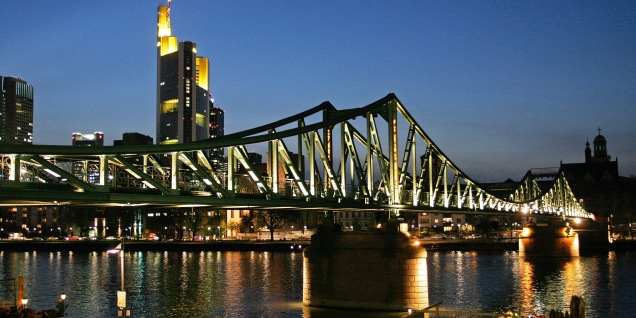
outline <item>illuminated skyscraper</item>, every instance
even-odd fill
[[[218,107],[215,107],[213,102],[211,100],[210,104],[209,117],[209,138],[216,138],[224,136],[224,110]],[[223,165],[225,153],[224,148],[215,148],[211,150],[209,156],[212,163],[217,171],[225,171],[227,167]]]
[[[0,76],[0,144],[32,144],[33,140],[33,109],[34,89],[24,81],[18,78]]]
[[[177,43],[177,38],[172,35],[170,23],[170,0],[167,5],[158,7],[157,59],[157,134],[156,143],[161,144],[173,144],[200,140],[209,138],[209,108],[210,103],[209,84],[209,62],[207,58],[197,56],[196,43],[188,41]]]

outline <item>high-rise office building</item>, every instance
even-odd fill
[[[34,88],[21,79],[12,77],[4,77],[0,76],[0,143],[5,144],[33,144],[33,124]]]
[[[218,107],[214,106],[213,101],[210,101],[209,120],[209,138],[216,138],[224,136],[224,110]],[[210,152],[210,160],[217,171],[226,171],[226,166],[224,166],[224,160],[225,152],[224,148],[213,148]]]
[[[210,105],[209,82],[209,59],[197,55],[196,43],[189,41],[177,42],[177,38],[172,33],[170,22],[170,0],[167,5],[158,7],[157,56],[157,130],[156,143],[161,144],[173,144],[200,140],[209,138],[209,111]]]
[[[114,140],[113,145],[116,146],[130,146],[149,145],[153,145],[153,138],[149,136],[134,132],[132,133],[123,133],[122,140]],[[127,160],[132,163],[138,165],[143,164],[143,160],[144,156],[142,155],[131,155],[127,156]]]
[[[134,132],[130,133],[123,133],[121,140],[114,140],[113,145],[116,146],[126,146],[147,145],[153,145],[153,138],[149,136]]]

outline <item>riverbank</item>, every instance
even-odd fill
[[[204,242],[172,242],[150,241],[138,241],[134,240],[125,242],[125,250],[133,252],[140,251],[183,251],[188,252],[211,251],[263,251],[296,252],[310,246],[311,240],[281,240],[277,241],[259,240],[255,241],[241,240],[224,240]],[[103,240],[93,241],[20,241],[2,240],[0,244],[0,251],[26,252],[31,251],[70,251],[79,252],[106,251],[117,246],[121,241],[107,241]],[[477,239],[473,240],[421,240],[420,244],[424,248],[431,251],[518,251],[518,243],[516,239]],[[594,247],[594,251],[636,251],[636,240],[619,240],[609,244],[603,245],[602,248]]]
[[[495,239],[473,239],[469,240],[421,240],[421,246],[427,250],[434,251],[502,251],[518,251],[518,241],[515,239],[505,239],[501,240]]]
[[[262,241],[224,240],[205,242],[172,242],[150,241],[140,241],[132,240],[130,241],[125,241],[125,250],[130,252],[145,251],[183,251],[187,252],[210,251],[270,251],[291,252],[298,251],[309,245],[310,240]],[[14,241],[6,240],[0,242],[0,251],[69,251],[80,252],[105,251],[115,248],[121,241],[106,241],[102,240],[92,241]]]
[[[435,241],[425,240],[421,241],[421,245],[428,250],[435,251],[488,251],[493,250],[518,251],[519,244],[517,239],[477,239],[475,240],[441,240]],[[616,240],[611,243],[607,242],[602,242],[586,241],[579,247],[582,254],[611,251],[620,252],[636,251],[636,240],[628,240]]]

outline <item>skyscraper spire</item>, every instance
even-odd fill
[[[170,15],[170,2],[169,0],[167,6],[159,6],[158,19],[158,32],[157,34],[159,38],[166,36],[171,36]]]

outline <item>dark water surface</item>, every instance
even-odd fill
[[[302,306],[302,291],[303,259],[302,253],[275,252],[133,252],[125,254],[125,283],[127,294],[127,303],[135,317],[386,317],[399,317],[401,314],[380,314],[310,309]],[[442,301],[442,309],[493,312],[510,310],[546,314],[551,308],[564,309],[571,295],[582,295],[587,305],[587,317],[630,317],[636,307],[636,253],[607,253],[568,259],[523,259],[515,252],[428,252],[429,298],[431,303]],[[61,292],[67,293],[67,317],[117,317],[116,292],[120,287],[120,260],[118,256],[100,252],[81,253],[75,252],[0,252],[0,279],[24,277],[29,308],[42,309],[53,308]],[[3,286],[0,290],[0,299],[7,299],[7,292]]]

